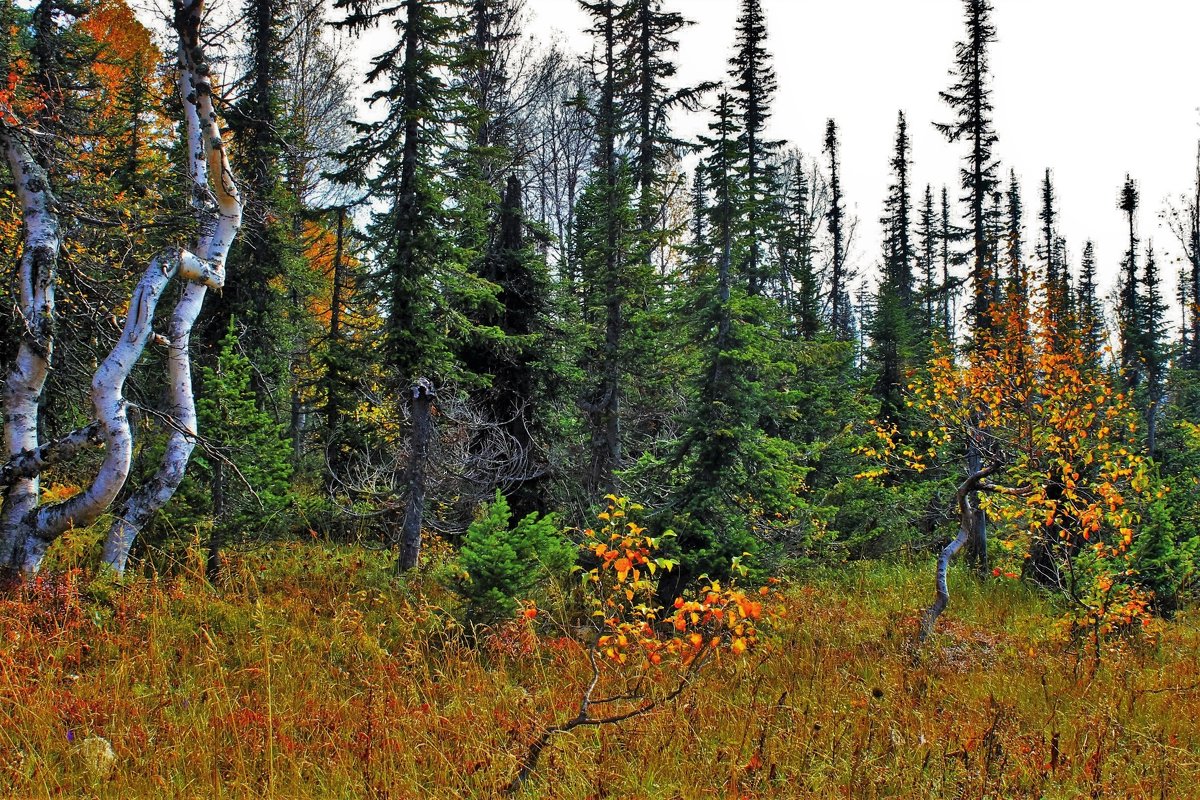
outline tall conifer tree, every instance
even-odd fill
[[[852,319],[853,315],[848,284],[849,278],[846,260],[846,218],[841,186],[840,167],[836,122],[831,119],[827,121],[824,148],[829,160],[829,180],[830,202],[827,218],[828,230],[831,242],[831,261],[829,285],[830,330],[838,341],[852,341],[854,336]]]
[[[965,0],[967,37],[956,45],[956,82],[940,96],[958,116],[954,122],[935,126],[952,142],[965,140],[970,148],[962,173],[962,187],[967,193],[964,199],[968,209],[967,218],[971,230],[973,251],[970,278],[971,299],[968,308],[968,322],[973,333],[990,325],[989,309],[994,299],[997,279],[989,253],[992,246],[988,234],[988,203],[998,184],[997,165],[993,152],[997,139],[992,120],[993,111],[989,69],[989,48],[996,40],[996,31],[991,22],[992,0]]]
[[[750,295],[760,294],[771,279],[766,270],[763,242],[770,223],[770,202],[777,179],[777,169],[771,157],[778,148],[778,143],[767,140],[765,133],[771,114],[771,103],[777,87],[777,77],[766,49],[767,29],[761,0],[741,0],[741,12],[737,20],[735,50],[730,66],[735,101],[741,117],[740,143],[744,161],[742,171],[744,176],[741,202],[744,218],[743,234],[746,239],[744,272]]]
[[[407,0],[383,7],[369,0],[335,0],[334,7],[346,13],[339,25],[358,32],[389,21],[397,37],[394,45],[373,59],[365,81],[380,87],[367,97],[368,105],[384,105],[385,113],[377,120],[353,123],[358,138],[342,157],[343,167],[336,176],[340,183],[366,186],[382,207],[374,215],[369,232],[377,247],[377,286],[386,319],[381,355],[389,381],[404,388],[423,375],[443,376],[453,371],[446,333],[448,299],[443,290],[457,278],[447,272],[453,262],[448,256],[451,244],[441,223],[444,210],[442,185],[438,161],[449,145],[449,123],[462,118],[461,92],[451,87],[443,76],[460,70],[465,18],[455,0]]]
[[[871,344],[867,355],[875,370],[874,393],[880,400],[882,417],[899,423],[904,407],[903,393],[906,373],[912,359],[916,332],[914,328],[913,248],[911,232],[911,200],[909,183],[910,145],[904,114],[899,113],[895,146],[891,163],[893,176],[882,221],[886,235],[883,254],[884,272],[876,296],[869,332]]]
[[[1139,204],[1139,196],[1136,184],[1128,175],[1121,191],[1118,206],[1126,214],[1128,227],[1129,248],[1126,252],[1120,277],[1117,315],[1121,349],[1120,364],[1124,374],[1124,385],[1133,390],[1141,384],[1143,375],[1140,353],[1144,330],[1141,314],[1144,306],[1140,295],[1137,262],[1136,212]]]

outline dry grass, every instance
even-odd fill
[[[15,797],[182,798],[494,798],[543,724],[570,714],[586,670],[578,647],[547,632],[537,638],[516,627],[470,647],[445,607],[451,600],[433,581],[394,582],[382,555],[297,545],[235,560],[226,584],[214,590],[194,575],[134,582],[118,591],[98,584],[80,590],[72,577],[42,583],[0,603],[0,795]],[[932,645],[916,659],[909,644],[933,569],[872,564],[794,581],[772,651],[714,666],[693,690],[671,706],[621,726],[573,733],[552,745],[525,796],[555,798],[1195,797],[1200,765],[1200,633],[1195,616],[1185,616],[1155,634],[1112,645],[1096,669],[1055,631],[1056,610],[1011,582],[976,585],[955,574],[956,596]],[[96,759],[96,736],[111,744],[116,761]]]

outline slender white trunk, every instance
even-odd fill
[[[176,26],[180,34],[179,55],[182,66],[178,85],[185,112],[189,174],[193,209],[200,225],[195,251],[211,271],[203,281],[191,277],[172,313],[168,336],[166,409],[173,422],[163,456],[154,475],[129,497],[117,514],[104,545],[102,560],[120,573],[125,571],[131,547],[141,529],[167,504],[181,483],[198,434],[190,361],[190,333],[199,314],[208,288],[220,289],[224,284],[226,256],[241,225],[242,205],[224,148],[212,101],[207,65],[199,42],[198,25],[200,0],[196,0],[194,11],[176,9]]]
[[[15,361],[6,378],[0,400],[3,404],[4,445],[6,460],[18,459],[38,450],[38,404],[48,373],[54,338],[55,288],[60,239],[58,222],[46,173],[34,158],[21,132],[3,122],[0,126],[0,142],[13,177],[24,220],[24,247],[18,269],[19,324],[24,327]],[[24,543],[31,530],[31,516],[39,500],[39,481],[36,475],[18,479],[6,487],[0,512],[0,571],[18,566]]]
[[[22,568],[27,574],[36,572],[49,545],[66,530],[91,524],[110,506],[126,482],[132,460],[133,441],[127,414],[128,404],[123,395],[124,385],[153,334],[152,321],[159,300],[184,259],[176,251],[166,253],[153,260],[132,294],[126,319],[120,338],[95,373],[92,384],[93,414],[100,426],[100,437],[105,446],[105,457],[92,483],[84,490],[65,501],[40,507],[33,519],[33,528],[25,541]]]

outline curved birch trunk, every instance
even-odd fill
[[[936,590],[935,601],[925,613],[920,626],[918,639],[919,643],[924,643],[932,632],[937,620],[948,605],[950,598],[948,588],[948,571],[951,560],[967,542],[978,524],[978,518],[983,512],[972,505],[971,497],[980,487],[984,480],[998,469],[999,465],[989,465],[970,474],[958,488],[956,495],[960,516],[960,524],[957,536],[940,552],[936,573]]]
[[[37,572],[48,546],[60,535],[71,528],[90,525],[109,508],[127,481],[132,461],[133,439],[128,416],[128,404],[123,394],[125,383],[153,335],[152,325],[157,304],[174,276],[179,273],[192,277],[202,277],[210,272],[192,253],[168,251],[154,259],[133,291],[121,336],[93,376],[91,396],[94,416],[100,427],[99,436],[105,447],[105,457],[91,484],[83,491],[62,502],[40,507],[33,516],[33,524],[25,543],[21,569],[28,574]]]
[[[46,173],[34,157],[21,131],[5,123],[0,123],[0,142],[12,174],[24,221],[24,248],[18,267],[19,320],[24,327],[15,361],[5,380],[0,400],[3,404],[4,449],[7,461],[19,460],[39,450],[38,431],[39,400],[47,378],[54,343],[55,291],[58,258],[61,242],[55,204]],[[0,570],[7,571],[19,566],[26,540],[31,532],[31,515],[36,510],[39,498],[39,478],[35,473],[16,479],[6,487],[0,512]]]
[[[213,104],[209,68],[200,42],[199,29],[203,0],[184,3],[175,0],[175,26],[179,36],[180,77],[179,88],[184,107],[192,206],[200,224],[195,251],[211,271],[207,280],[190,279],[173,311],[168,331],[167,378],[167,410],[174,422],[165,450],[155,474],[128,498],[118,513],[104,544],[102,560],[119,573],[124,572],[135,537],[156,512],[162,509],[180,486],[197,439],[198,427],[191,372],[190,335],[209,288],[223,288],[227,255],[242,222],[242,203],[224,147]]]

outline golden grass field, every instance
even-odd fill
[[[133,580],[119,588],[75,574],[46,579],[0,601],[0,796],[19,798],[485,798],[498,796],[543,726],[572,715],[587,672],[585,654],[569,637],[517,623],[498,635],[466,636],[454,621],[453,596],[431,578],[392,579],[386,554],[311,544],[270,548],[231,559],[225,582],[214,588],[185,568],[171,578]],[[1062,612],[1012,580],[977,583],[960,572],[952,574],[953,601],[929,647],[914,656],[911,641],[920,607],[929,600],[932,563],[912,566],[864,563],[790,579],[772,644],[713,665],[674,703],[621,725],[574,731],[556,739],[521,796],[533,798],[1200,798],[1200,629],[1194,612],[1105,646],[1096,665],[1093,651],[1065,640],[1057,621]]]

